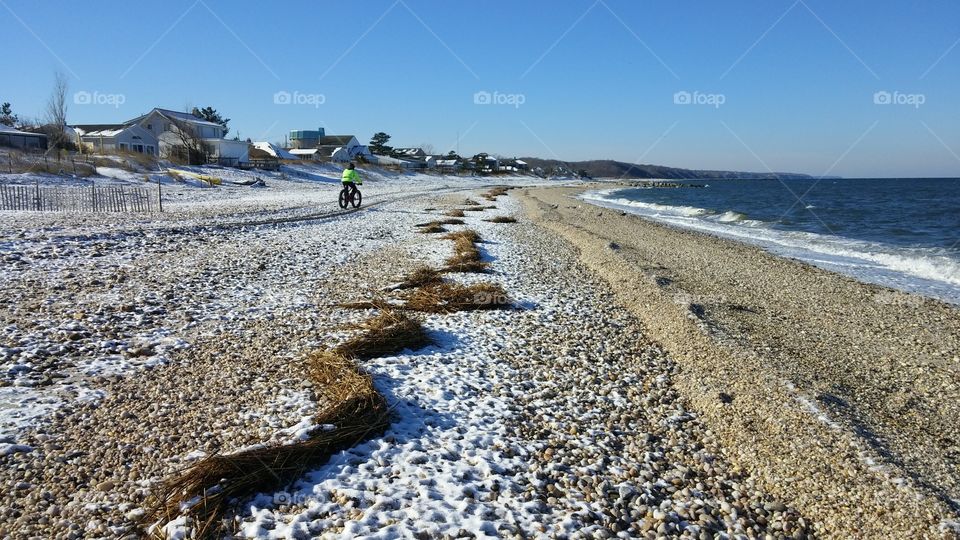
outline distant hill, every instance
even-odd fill
[[[523,157],[522,160],[528,163],[531,169],[540,168],[548,173],[553,172],[557,174],[575,174],[579,171],[584,171],[592,178],[610,178],[643,179],[655,178],[670,179],[715,179],[730,178],[753,179],[810,179],[811,175],[795,173],[767,173],[732,171],[696,170],[644,164],[633,164],[611,160],[594,160],[574,162],[528,157]]]

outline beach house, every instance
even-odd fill
[[[201,141],[206,151],[206,161],[223,165],[236,166],[247,163],[249,159],[249,142],[225,139],[226,128],[222,125],[204,120],[190,113],[159,108],[155,108],[149,112],[124,123],[135,124],[156,136],[160,153],[164,157],[184,155],[184,137]]]
[[[157,136],[136,124],[83,124],[71,126],[76,133],[78,146],[83,146],[86,150],[101,153],[127,151],[156,156],[158,155],[158,140]]]

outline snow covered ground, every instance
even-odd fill
[[[154,488],[203,455],[298,439],[311,429],[314,403],[302,361],[307,353],[350,336],[349,326],[371,314],[332,308],[338,301],[369,299],[419,264],[439,265],[451,252],[451,242],[416,232],[414,225],[436,219],[487,184],[530,186],[532,177],[466,178],[364,171],[364,211],[343,213],[336,206],[339,168],[302,165],[274,173],[215,170],[224,182],[216,188],[161,180],[166,212],[152,215],[0,213],[0,277],[7,286],[0,306],[0,536],[115,537],[133,533]],[[280,492],[259,494],[241,503],[235,521],[240,535],[261,538],[396,538],[684,534],[695,537],[712,530],[733,536],[770,529],[777,536],[806,529],[803,520],[724,464],[717,443],[670,389],[673,364],[644,338],[636,322],[610,301],[611,294],[577,263],[571,247],[525,221],[514,198],[501,195],[494,210],[466,213],[467,227],[479,231],[492,274],[450,276],[460,282],[493,281],[502,284],[519,309],[423,316],[436,345],[363,363],[394,410],[389,431],[340,454]],[[165,526],[173,537],[189,532],[186,520],[176,519]],[[493,224],[483,220],[500,214],[517,216],[520,224]],[[265,187],[241,185],[260,176]]]
[[[262,220],[294,221],[341,212],[335,203],[339,187],[339,166],[289,165],[276,173],[219,168],[179,167],[223,178],[224,185],[202,188],[200,182],[174,182],[168,178],[163,188],[164,214],[81,214],[0,212],[0,280],[9,285],[6,295],[20,314],[28,299],[42,306],[25,326],[23,318],[11,317],[12,323],[0,329],[0,381],[0,440],[7,440],[62,401],[64,388],[74,394],[86,392],[86,379],[108,376],[167,362],[169,351],[186,346],[181,333],[192,325],[174,328],[156,290],[157,283],[168,279],[171,288],[189,279],[172,260],[166,268],[153,268],[157,281],[148,284],[132,279],[129,299],[148,306],[141,309],[125,303],[119,289],[128,279],[128,272],[143,265],[144,259],[164,251],[174,251],[182,244],[206,244],[204,228],[210,238],[228,236],[236,229],[268,245],[263,236],[288,236],[290,231],[262,230],[246,233],[245,221],[254,225]],[[365,200],[368,206],[401,200],[405,197],[463,189],[491,183],[487,180],[372,171],[363,171]],[[265,310],[280,301],[276,292],[237,283],[227,296],[215,296],[209,291],[190,291],[200,296],[199,305],[177,308],[196,314],[193,325],[209,319],[230,320],[243,317],[246,310]],[[98,171],[113,178],[88,180],[26,174],[0,175],[0,183],[66,183],[72,185],[107,182],[119,185],[143,185],[140,173],[101,167]],[[354,252],[339,250],[319,266],[329,269],[353,255],[379,249],[378,242],[362,241],[349,245]],[[372,211],[379,219],[365,220],[365,228],[377,230],[400,228],[395,218]],[[297,239],[318,234],[314,229],[294,229],[286,264],[295,265]],[[94,303],[101,313],[91,319],[80,309],[69,311],[69,304]],[[73,285],[86,298],[77,298],[63,281],[87,279],[90,283]],[[236,184],[261,178],[267,183],[263,188]],[[504,184],[529,183],[527,177],[502,178]],[[321,234],[337,235],[338,227],[326,226]],[[49,309],[55,315],[49,318],[40,316]],[[354,222],[356,216],[333,218]],[[296,308],[297,300],[283,299]]]

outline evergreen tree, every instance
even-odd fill
[[[369,144],[369,149],[373,154],[384,155],[389,155],[394,151],[392,147],[386,145],[391,136],[384,132],[378,132],[373,135]]]
[[[17,115],[13,114],[11,104],[8,102],[4,102],[0,107],[0,124],[12,127],[16,125],[19,120]]]
[[[228,131],[229,131],[228,124],[231,119],[224,119],[213,107],[205,107],[201,109],[194,107],[192,111],[192,115],[203,120],[221,125],[224,129],[222,137],[225,138]]]

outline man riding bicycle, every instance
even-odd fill
[[[351,162],[343,172],[342,175],[342,184],[344,189],[350,190],[351,197],[355,195],[358,190],[356,186],[358,185],[362,185],[362,180],[355,168],[355,164]]]

